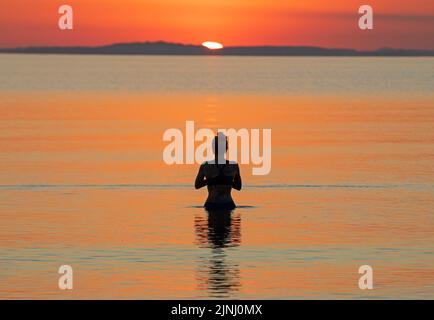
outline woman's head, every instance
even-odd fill
[[[219,132],[213,139],[212,148],[216,158],[223,159],[225,158],[226,151],[228,150],[228,143],[227,138],[223,133]]]

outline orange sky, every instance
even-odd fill
[[[3,0],[0,6],[0,47],[7,47],[37,45],[96,45],[117,42],[166,40],[166,41],[198,44],[206,40],[219,41],[226,45],[314,45],[328,47],[349,47],[359,49],[372,49],[383,47],[434,49],[434,1],[430,0],[327,0],[202,0],[67,0]],[[358,29],[358,7],[363,4],[369,4],[375,9],[374,31],[362,31]],[[74,31],[60,31],[57,26],[58,7],[63,4],[70,4],[74,10]]]

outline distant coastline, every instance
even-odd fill
[[[121,43],[101,46],[89,47],[84,46],[44,47],[0,48],[0,53],[33,54],[73,54],[96,55],[185,55],[204,56],[208,55],[235,56],[342,56],[355,57],[359,56],[386,57],[434,57],[434,50],[395,49],[391,48],[384,48],[372,51],[360,51],[352,49],[338,48],[326,48],[311,46],[236,46],[228,47],[218,50],[210,50],[200,45],[189,45],[164,42],[159,42],[147,42]]]

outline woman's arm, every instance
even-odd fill
[[[237,170],[236,174],[232,183],[232,187],[237,190],[240,191],[242,188],[242,182],[241,178],[240,171],[238,164],[237,165]]]
[[[203,165],[201,165],[195,181],[195,189],[199,189],[207,185],[207,183],[205,177]]]

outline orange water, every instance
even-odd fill
[[[239,75],[233,70],[236,60],[201,61],[150,57],[152,62],[160,61],[160,69],[148,66],[146,58],[96,58],[0,56],[0,64],[9,72],[0,88],[0,298],[255,298],[433,298],[434,286],[434,147],[434,97],[427,88],[432,84],[433,60],[342,60],[348,67],[339,70],[339,60],[266,60],[242,60]],[[209,216],[200,206],[206,197],[205,190],[195,191],[192,186],[197,169],[196,165],[167,166],[162,159],[164,129],[184,128],[186,120],[194,120],[197,128],[272,128],[272,172],[266,176],[253,176],[249,165],[240,166],[245,189],[233,195],[239,207],[227,216]],[[74,269],[74,290],[59,291],[57,269],[66,263]],[[366,263],[374,269],[374,291],[360,290],[358,268]],[[303,81],[284,80],[284,71],[291,77],[288,64],[298,71]],[[226,82],[236,76],[246,80],[234,91],[229,90]],[[171,75],[157,73],[166,63],[179,66]],[[277,76],[275,88],[264,71],[272,69]],[[331,62],[343,76],[335,79],[329,68]],[[167,86],[155,88],[147,83],[149,77]],[[208,75],[218,71],[213,79],[203,78],[202,63],[209,66],[204,72]],[[349,84],[348,65],[359,80]],[[393,76],[397,65],[402,67],[402,80]],[[98,75],[109,71],[119,83]],[[245,77],[246,61],[252,61],[251,73]],[[138,77],[136,65],[150,71]],[[328,76],[320,78],[319,66]],[[93,66],[88,74],[82,65]],[[55,65],[57,60],[72,63]]]

